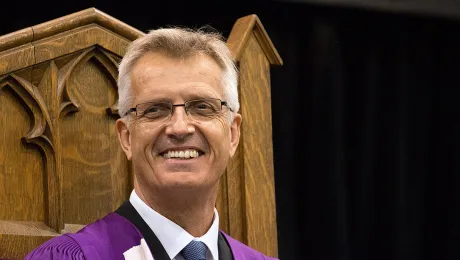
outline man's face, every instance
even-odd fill
[[[180,189],[207,188],[216,187],[219,179],[225,170],[229,160],[234,154],[239,141],[241,116],[235,112],[233,121],[229,123],[229,112],[227,107],[223,106],[222,113],[206,120],[195,120],[189,117],[185,111],[184,107],[175,107],[169,120],[160,123],[144,118],[137,118],[135,114],[130,115],[135,118],[129,126],[121,119],[117,121],[117,129],[122,146],[129,160],[132,160],[134,171],[138,184],[149,189],[160,190],[166,188]],[[204,98],[215,98],[224,100],[221,81],[222,70],[214,60],[206,55],[197,55],[184,60],[172,59],[160,54],[149,53],[136,62],[131,74],[131,82],[134,99],[132,105],[153,101],[170,102],[174,104],[182,104],[189,100]],[[181,158],[167,158],[173,153],[187,152],[192,153],[198,152],[199,157]]]

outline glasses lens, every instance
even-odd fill
[[[220,113],[221,111],[221,101],[217,99],[202,99],[198,100],[192,100],[187,102],[186,104],[186,108],[189,114],[193,117],[197,119],[209,119],[214,117]]]
[[[171,111],[171,104],[169,103],[156,102],[154,103],[147,103],[138,105],[137,110],[140,116],[140,117],[147,118],[153,120],[161,120],[166,118],[170,115]]]

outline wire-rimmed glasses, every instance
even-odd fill
[[[175,107],[184,107],[185,111],[187,115],[195,120],[201,121],[205,120],[209,120],[221,114],[224,106],[226,106],[229,110],[233,112],[233,110],[228,106],[227,102],[219,99],[211,98],[205,98],[201,99],[196,99],[187,101],[182,104],[173,104],[169,102],[159,102],[155,101],[147,102],[139,104],[134,107],[129,109],[125,115],[135,112],[136,117],[140,118],[144,118],[150,121],[161,121],[169,119],[173,112]]]

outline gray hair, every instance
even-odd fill
[[[231,53],[221,35],[216,32],[205,31],[202,29],[195,30],[186,28],[161,28],[156,30],[152,30],[144,36],[137,39],[130,44],[119,66],[118,87],[119,99],[118,104],[119,114],[123,117],[129,109],[133,99],[132,95],[130,75],[133,67],[138,60],[144,55],[150,52],[160,53],[172,58],[187,58],[197,54],[205,54],[214,59],[223,71],[222,80],[222,84],[224,97],[231,108],[235,112],[239,112],[238,91],[237,87],[238,79],[238,71],[233,60]]]

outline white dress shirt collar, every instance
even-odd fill
[[[207,258],[213,260],[218,260],[218,245],[219,223],[219,218],[217,210],[214,207],[214,220],[209,230],[202,237],[196,238],[191,235],[181,227],[175,223],[160,214],[151,208],[143,201],[139,197],[133,189],[129,200],[135,209],[155,234],[165,249],[171,259],[183,259],[180,256],[176,258],[183,248],[193,240],[201,241],[206,244],[209,250],[208,251]]]

